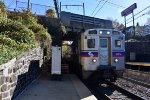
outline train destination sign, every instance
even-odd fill
[[[138,8],[137,7],[137,4],[135,3],[133,4],[121,12],[122,17],[123,16],[126,16],[132,13],[134,9]]]

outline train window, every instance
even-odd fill
[[[115,40],[115,47],[121,47],[121,40]]]
[[[90,29],[89,34],[97,34],[97,30],[91,30]]]
[[[88,38],[87,43],[88,48],[95,48],[95,39],[89,39]]]
[[[113,31],[112,34],[115,35],[119,35],[121,33],[117,31]]]
[[[105,48],[107,48],[107,39],[100,39],[100,47]]]

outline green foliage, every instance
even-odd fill
[[[5,63],[9,60],[13,58],[22,52],[23,52],[23,49],[21,49],[23,48],[19,49],[19,45],[17,45],[17,43],[13,40],[12,39],[7,37],[3,35],[0,35],[0,49],[1,47],[0,52],[0,64]]]
[[[48,44],[51,39],[50,35],[45,28],[41,25],[37,23],[37,16],[30,13],[32,12],[28,11],[23,11],[23,13],[20,12],[14,13],[9,12],[7,16],[7,11],[6,7],[3,2],[0,1],[0,49],[0,66],[2,63],[6,63],[9,60],[26,51],[29,50],[29,49],[37,46],[37,42],[40,45],[44,43],[47,44]]]
[[[15,41],[10,38],[7,37],[3,35],[0,35],[0,44],[2,45],[6,45],[11,47],[15,47],[17,45]]]
[[[42,25],[38,24],[32,24],[34,25],[29,25],[28,28],[32,30],[34,33],[37,41],[41,41],[45,40],[50,41],[51,39],[51,38],[48,32],[47,33],[47,29],[45,29]]]
[[[35,47],[35,44],[31,43],[33,44],[24,43],[20,43],[12,39],[6,35],[0,35],[0,49],[1,47],[0,53],[1,57],[0,55],[0,64],[4,63],[20,54],[25,51],[29,50],[29,48],[31,48]],[[0,33],[0,34],[4,34],[2,33]]]
[[[46,16],[53,18],[57,17],[55,15],[55,11],[52,9],[48,9],[46,12]]]
[[[68,45],[63,45],[62,48],[62,57],[65,58],[66,58],[71,55],[71,47]]]
[[[31,48],[36,47],[37,43],[40,45],[44,43],[47,44],[49,44],[49,42],[51,39],[50,35],[45,28],[41,25],[37,23],[37,18],[34,14],[33,16],[29,11],[24,11],[23,13],[19,13],[13,14],[15,13],[9,13],[8,18],[4,16],[0,16],[0,52],[0,65],[3,63],[5,63],[11,59],[15,57],[23,52],[24,52],[30,49]],[[50,50],[49,47],[48,49]]]
[[[0,2],[0,17],[7,17],[7,10],[5,5],[1,0]]]
[[[8,14],[8,18],[10,18],[10,19],[18,21],[25,25],[33,24],[37,23],[37,18],[39,17],[35,16],[37,15],[31,14],[31,12],[23,10],[23,12],[18,12],[14,13],[13,11],[13,13],[9,12]]]
[[[10,38],[18,42],[19,43],[35,43],[35,37],[33,32],[26,27],[27,26],[22,25],[22,23],[8,19],[6,19],[0,18],[0,30],[1,34],[5,35]]]
[[[23,13],[9,14],[9,16],[8,17],[16,21],[18,21],[22,23],[24,25],[29,29],[33,31],[34,34],[36,39],[38,42],[42,40],[43,43],[43,39],[45,41],[50,41],[51,39],[50,35],[47,31],[47,29],[46,29],[41,25],[37,23],[37,21],[38,17],[36,15],[32,14],[28,11],[23,11]]]

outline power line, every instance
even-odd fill
[[[100,4],[103,0],[100,0],[96,7],[95,8],[91,15],[91,17],[96,10]]]
[[[8,8],[12,5],[15,0],[12,0],[8,6],[6,7]]]
[[[60,5],[63,6],[67,6],[65,7],[70,6],[84,6],[82,5]]]
[[[149,8],[150,8],[150,5],[148,6],[134,15],[135,16],[139,14],[145,10]],[[130,18],[125,21],[127,21],[131,19],[132,18],[134,17],[130,17]]]
[[[103,1],[107,1],[107,3],[108,3],[121,8],[126,8],[124,6],[116,4],[116,3],[111,2],[107,0],[101,0]]]
[[[106,3],[108,3],[118,7],[124,8],[126,8],[121,5],[119,5],[115,3],[111,2],[107,0],[100,0],[98,4],[91,15],[93,15],[93,14],[99,5],[102,1],[105,1],[103,5],[101,7],[95,14],[94,16],[103,8]]]
[[[103,4],[98,10],[93,17],[102,9],[107,2],[108,0],[103,3]]]
[[[134,20],[136,20],[143,16],[147,14],[147,12],[135,18]],[[132,20],[128,22],[125,24],[130,24],[128,23],[132,22]]]
[[[113,5],[114,5],[121,8],[126,8],[121,5],[119,5],[109,1],[106,2]],[[105,1],[106,1],[107,0],[105,0]]]
[[[71,6],[78,7],[76,6],[81,7],[83,8],[83,14],[85,17],[85,7],[83,2],[83,5],[61,5],[61,2],[60,4],[60,8],[61,10],[61,6],[66,6],[66,8],[69,6]]]

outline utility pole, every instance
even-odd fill
[[[85,6],[83,2],[83,14],[85,17]]]
[[[61,5],[61,2],[60,2],[60,8],[61,8],[61,6],[66,6],[66,9],[68,6],[81,7],[83,8],[83,15],[85,16],[85,7],[84,7],[84,3],[82,5]],[[61,10],[61,9],[60,9]]]
[[[58,1],[59,0],[53,0],[54,2],[56,13],[58,18],[60,18],[59,12]]]
[[[83,2],[83,30],[85,28],[84,23],[85,11],[85,7]]]
[[[134,13],[132,12],[133,22],[133,26],[134,36],[135,38],[135,29],[134,18]]]
[[[128,37],[126,38],[128,41],[129,37],[129,34],[126,34],[126,16],[124,16],[125,28],[124,29],[125,35]]]
[[[84,28],[84,21],[85,11],[85,7],[84,3],[81,5],[61,5],[61,1],[60,4],[60,11],[61,13],[61,8],[62,6],[66,6],[66,8],[69,6],[78,7],[82,7],[83,9],[83,18],[82,21],[83,19],[82,25],[83,23],[83,30]]]
[[[30,0],[28,0],[27,11],[31,10],[30,9]]]

